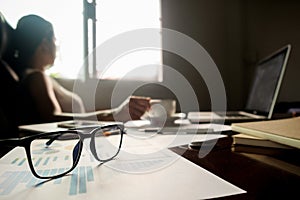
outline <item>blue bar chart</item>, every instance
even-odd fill
[[[6,171],[0,175],[0,196],[7,195],[13,192],[16,188],[21,187],[28,187],[26,188],[34,187],[38,187],[42,185],[45,181],[37,178],[32,175],[31,171]],[[69,191],[65,191],[70,195],[75,195],[80,194],[87,193],[87,182],[94,182],[94,175],[93,170],[91,166],[77,166],[71,174],[69,186]],[[54,174],[58,171],[63,171],[66,169],[60,168],[54,168],[52,169],[47,169],[40,172],[40,173],[45,175],[50,174]],[[62,177],[57,179],[51,180],[50,184],[58,185],[62,183]],[[14,162],[16,164],[23,164],[23,159]],[[47,158],[43,161],[46,162]]]
[[[67,175],[61,178],[53,179],[39,179],[34,176],[29,168],[26,154],[23,149],[19,148],[13,151],[7,156],[1,159],[3,166],[5,166],[5,170],[0,171],[0,199],[16,192],[22,191],[31,191],[27,189],[39,188],[39,189],[45,186],[64,188],[66,195],[72,196],[88,193],[88,183],[95,182],[93,168],[94,159],[92,159],[91,155],[86,152],[82,152],[80,160],[86,164],[82,165],[77,165],[77,167]],[[66,172],[72,167],[74,161],[73,154],[74,145],[72,141],[57,141],[49,147],[45,147],[45,141],[40,140],[42,142],[34,144],[31,152],[31,156],[33,167],[37,174],[43,177],[49,177]]]

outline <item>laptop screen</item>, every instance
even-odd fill
[[[274,53],[265,59],[258,63],[254,76],[254,79],[250,91],[248,99],[246,106],[246,110],[254,113],[267,115],[266,116],[271,119],[272,114],[275,104],[279,91],[286,65],[290,50],[290,45],[287,45]]]

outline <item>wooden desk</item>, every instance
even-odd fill
[[[221,198],[222,199],[290,199],[299,196],[300,176],[300,151],[296,150],[291,153],[281,153],[275,152],[272,156],[268,155],[248,153],[236,152],[232,151],[232,138],[230,137],[220,139],[212,151],[205,157],[200,159],[198,155],[199,150],[186,147],[180,147],[172,148],[173,151],[179,154],[227,181],[247,191],[247,193],[245,194]]]

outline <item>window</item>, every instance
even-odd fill
[[[137,29],[150,28],[161,28],[161,22],[160,20],[161,16],[160,1],[158,0],[104,0],[98,2],[96,7],[97,23],[97,46],[102,44],[102,43],[119,34]],[[141,49],[133,51],[122,56],[110,65],[107,71],[100,76],[106,79],[117,79],[130,72],[127,78],[131,79],[150,80],[160,80],[162,75],[161,73],[162,67],[162,54],[161,50],[147,49]],[[141,67],[139,66],[143,66],[142,68],[135,70],[133,69]],[[98,74],[103,72],[97,70]]]
[[[52,23],[54,27],[56,37],[58,40],[58,52],[55,64],[48,72],[56,76],[67,78],[76,78],[83,65],[83,57],[84,52],[83,47],[83,0],[62,0],[58,1],[48,0],[39,1],[35,0],[4,0],[0,2],[1,11],[9,23],[14,27],[16,26],[18,19],[27,14],[35,14],[39,15]],[[161,28],[160,15],[160,0],[100,0],[96,2],[96,34],[96,46],[100,45],[114,36],[130,30],[145,28]],[[129,53],[114,62],[109,69],[101,78],[108,79],[118,79],[137,66],[145,65],[149,66],[146,73],[131,76],[132,79],[153,80],[160,80],[161,74],[162,52],[158,50],[144,50]],[[102,73],[98,71],[97,74]]]
[[[58,55],[54,66],[50,69],[49,73],[55,73],[60,76],[71,77],[75,77],[83,62],[83,44],[82,40],[83,36],[82,15],[82,1],[78,0],[74,1],[66,0],[55,1],[51,0],[45,0],[41,1],[33,0],[4,0],[0,2],[1,11],[11,26],[15,28],[18,20],[25,15],[32,14],[36,14],[44,18],[52,23],[59,46],[58,47]]]

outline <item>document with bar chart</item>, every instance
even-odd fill
[[[167,149],[159,148],[158,144],[156,145],[144,139],[134,138],[124,135],[123,148],[117,158],[109,162],[103,164],[96,161],[86,147],[84,147],[79,163],[75,169],[67,175],[61,178],[47,180],[39,179],[33,176],[28,165],[27,157],[24,148],[17,147],[0,159],[0,199],[20,199],[25,200],[30,199],[81,199],[162,199],[203,199],[244,193],[245,191],[220,178],[172,152]],[[48,175],[55,174],[61,170],[64,171],[62,163],[69,162],[72,156],[63,156],[60,151],[55,151],[48,150],[33,152],[35,164],[42,169],[38,174]],[[70,148],[68,141],[62,141],[59,149],[65,149]]]

